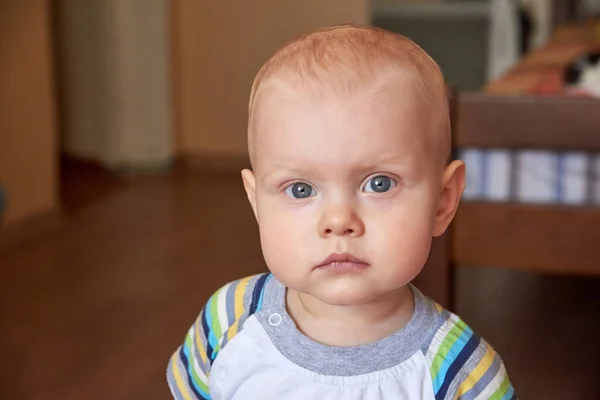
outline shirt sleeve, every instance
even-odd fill
[[[176,400],[191,399],[210,400],[209,379],[211,368],[218,354],[237,333],[242,326],[246,318],[260,308],[263,289],[271,274],[259,274],[226,284],[211,296],[193,325],[188,331],[183,343],[172,355],[167,366],[167,380],[173,396]]]
[[[206,400],[211,400],[208,387],[208,381],[212,360],[207,351],[209,348],[208,339],[211,334],[208,328],[206,307],[205,306],[198,318],[193,325],[188,331],[184,342],[172,355],[169,361],[167,371],[167,380],[174,399],[181,400],[193,400],[197,399]]]
[[[479,336],[459,317],[437,306],[440,313],[439,325],[430,343],[428,343],[425,352],[426,358],[429,363],[435,397],[436,400],[511,400],[517,398],[513,387],[510,381],[504,364],[500,356],[489,343]]]
[[[484,355],[474,363],[474,367],[470,367],[463,371],[462,378],[458,387],[455,398],[461,400],[474,400],[478,399],[503,400],[516,400],[517,398],[514,388],[510,381],[506,368],[500,356],[485,340],[481,339],[478,347],[479,353]]]

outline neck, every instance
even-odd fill
[[[327,304],[310,295],[288,289],[287,302],[289,312],[301,332],[315,340],[324,344],[335,346],[351,346],[364,344],[382,339],[402,328],[410,321],[414,311],[414,301],[412,293],[409,287],[403,287],[395,291],[385,294],[370,302],[357,305],[346,305],[342,306]]]

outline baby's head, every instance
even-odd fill
[[[337,26],[306,35],[287,44],[273,55],[259,71],[252,88],[249,109],[248,140],[253,171],[242,171],[245,188],[259,225],[262,248],[267,265],[274,275],[288,287],[329,304],[354,305],[369,302],[406,285],[420,272],[428,256],[432,238],[443,233],[453,217],[464,185],[464,166],[459,160],[448,164],[450,145],[450,124],[445,82],[437,64],[416,44],[401,36],[371,27]],[[332,254],[360,259],[363,263],[338,263],[323,267],[322,262]]]

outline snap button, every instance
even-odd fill
[[[227,371],[223,368],[222,368],[219,373],[219,379],[222,381],[224,381],[227,375]]]
[[[271,326],[277,326],[282,322],[282,318],[280,314],[276,313],[274,313],[269,316],[268,321]]]
[[[242,333],[241,336],[240,340],[241,346],[245,348],[249,348],[250,347],[252,343],[252,339],[249,334],[245,333]]]

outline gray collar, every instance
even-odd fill
[[[347,347],[337,347],[321,344],[300,333],[285,307],[286,287],[273,276],[266,284],[262,310],[255,314],[276,347],[284,356],[295,364],[312,371],[323,375],[346,376],[365,374],[392,367],[401,363],[414,355],[428,338],[436,320],[437,313],[432,303],[415,286],[410,286],[415,302],[415,312],[406,326],[387,337],[375,342],[363,345]]]

